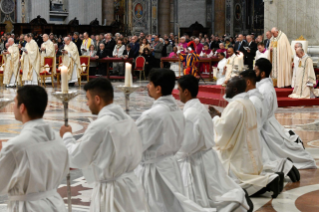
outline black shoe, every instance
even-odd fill
[[[266,186],[266,190],[270,192],[273,192],[272,198],[277,198],[278,194],[279,196],[280,190],[280,178],[279,176],[277,177],[271,182]]]
[[[300,180],[300,174],[298,169],[297,169],[294,165],[290,171],[289,171],[288,175],[292,182],[299,182]]]
[[[70,88],[71,87],[74,87],[75,85],[75,83],[69,83]]]
[[[245,198],[248,205],[249,206],[249,210],[246,211],[248,212],[252,212],[254,208],[253,202],[251,200],[246,190],[244,189],[243,189],[245,193]]]
[[[279,189],[280,193],[281,193],[284,187],[284,173],[282,172],[276,172],[276,174],[278,174],[280,178],[279,185]]]

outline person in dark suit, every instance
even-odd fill
[[[35,33],[34,35],[34,39],[38,45],[39,47],[40,48],[43,42],[42,36],[41,38],[38,34],[39,33]]]
[[[79,34],[80,33],[76,32],[73,34],[73,40],[72,38],[73,41],[76,45],[78,49],[79,55],[80,57],[82,55],[81,50],[82,41],[83,40],[79,39]]]
[[[244,48],[245,44],[244,37],[242,34],[238,35],[238,43],[237,41],[234,48],[235,52],[240,52],[245,53],[245,49]]]
[[[214,40],[211,45],[211,49],[219,49],[219,44],[221,43],[218,37],[216,36],[215,38],[214,36]]]
[[[134,53],[134,58],[135,58],[139,55],[140,45],[139,45],[137,36],[133,36],[131,40],[130,47],[131,45],[131,51],[135,52]]]
[[[105,37],[105,51],[107,52],[107,56],[112,57],[113,55],[113,51],[116,44],[115,40],[112,38],[112,34],[111,33],[107,33]]]
[[[249,69],[253,69],[253,61],[256,55],[257,48],[257,44],[254,42],[253,41],[252,37],[251,35],[247,35],[246,37],[247,41],[247,44],[245,44],[245,47],[247,47],[250,49],[245,50],[244,54],[245,56],[244,64],[249,66]]]
[[[105,49],[105,45],[106,44],[102,43],[100,44],[100,48],[96,54],[95,58],[100,59],[102,59],[108,56],[107,53],[107,51]],[[106,74],[106,63],[101,63],[98,65],[98,69],[97,74],[99,75],[106,76],[107,72]]]
[[[127,59],[128,58],[134,58],[134,53],[131,49],[131,47],[128,43],[128,45],[126,45],[126,50],[124,50],[123,54],[123,58]]]
[[[272,35],[271,31],[267,31],[266,34],[267,39],[264,41],[265,47],[267,49],[269,49],[270,44],[270,40],[272,36]]]

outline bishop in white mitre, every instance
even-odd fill
[[[209,108],[213,119],[216,147],[214,148],[218,151],[220,159],[228,175],[234,179],[241,187],[247,191],[249,195],[264,193],[266,191],[272,191],[273,193],[272,197],[276,198],[278,194],[282,191],[284,178],[283,174],[278,175],[270,173],[263,173],[263,165],[261,147],[260,145],[258,129],[256,113],[254,106],[245,92],[246,88],[246,83],[244,79],[239,77],[233,77],[227,84],[225,98],[229,103],[221,115],[212,107]]]
[[[268,60],[264,59],[260,59],[256,62],[255,67],[257,78],[257,88],[263,96],[264,99],[263,104],[265,105],[266,115],[266,120],[262,129],[261,132],[268,147],[274,156],[279,159],[284,158],[289,158],[297,169],[306,169],[317,168],[316,164],[312,156],[304,149],[303,144],[301,140],[298,135],[291,130],[286,129],[279,123],[275,117],[275,113],[278,108],[278,104],[277,99],[276,92],[273,86],[272,78],[269,78],[272,68],[271,64]],[[296,181],[300,181],[297,178]]]
[[[60,134],[69,152],[70,167],[81,169],[87,182],[93,185],[93,192],[91,198],[90,212],[122,212],[127,211],[148,212],[143,189],[141,183],[133,171],[137,167],[141,160],[142,156],[142,144],[137,127],[131,117],[127,115],[121,107],[113,102],[113,87],[109,80],[103,78],[99,78],[91,81],[84,86],[89,108],[94,115],[98,115],[96,120],[91,123],[80,140],[76,141],[72,135],[72,127],[61,126]]]
[[[145,192],[148,204],[151,212],[175,211],[194,212],[215,211],[215,209],[206,210],[186,197],[180,170],[177,161],[174,156],[181,147],[184,138],[185,128],[185,119],[174,98],[171,94],[175,85],[175,74],[172,70],[153,70],[150,74],[150,81],[147,87],[150,96],[155,99],[154,103],[150,109],[142,113],[136,122],[142,139],[143,147],[143,157],[140,165],[135,172],[142,182]]]
[[[27,85],[29,84],[36,85],[38,84],[38,82],[40,71],[40,57],[39,48],[37,44],[32,38],[31,34],[27,34],[24,39],[28,42],[27,43],[25,47],[25,51],[23,51],[23,53],[21,57],[21,69],[23,72],[22,81],[24,81],[26,86]]]
[[[315,98],[315,96],[319,96],[319,90],[313,88],[316,84],[316,79],[313,64],[312,58],[307,55],[302,48],[298,48],[296,51],[296,55],[297,55],[299,59],[297,63],[296,65],[295,63],[296,69],[296,76],[294,88],[293,93],[289,96],[290,98],[305,99]]]
[[[259,91],[256,87],[256,83],[257,79],[256,73],[253,71],[246,71],[241,73],[241,75],[246,81],[247,86],[246,91],[249,96],[249,98],[253,104],[256,110],[257,118],[258,130],[261,144],[262,152],[263,166],[264,164],[263,171],[266,172],[270,172],[274,173],[283,172],[284,176],[289,176],[293,182],[294,180],[295,182],[296,176],[299,176],[299,171],[295,168],[290,160],[286,158],[276,158],[271,151],[263,137],[261,132],[264,125],[267,119],[267,110],[265,107],[263,95]]]
[[[48,64],[44,64],[44,58],[47,57],[51,57],[53,58],[53,62],[51,71],[53,71],[54,76],[56,73],[56,53],[54,43],[50,40],[48,35],[46,34],[44,34],[43,37],[43,42],[41,46],[41,66],[41,71],[43,71],[45,65],[47,65]],[[51,81],[51,77],[49,77],[46,79],[46,83],[50,83]]]
[[[293,62],[294,60],[293,65],[293,72],[292,83],[291,87],[294,88],[296,83],[296,76],[298,68],[298,64],[299,58],[296,53],[294,56]],[[303,48],[303,47],[302,43],[298,42],[296,43],[295,43],[294,47],[295,53],[298,48]]]
[[[68,69],[68,77],[69,83],[74,83],[78,81],[80,79],[82,71],[78,49],[76,45],[71,41],[69,37],[65,37],[64,40],[65,44],[63,54],[62,61],[64,66],[65,65]]]
[[[207,110],[196,97],[198,92],[198,81],[193,75],[186,75],[178,80],[178,85],[180,100],[185,103],[183,111],[186,121],[186,126],[184,140],[180,149],[175,156],[180,166],[183,182],[187,197],[195,202],[205,208],[216,208],[218,212],[239,211],[245,211],[249,210],[248,202],[249,196],[246,203],[244,190],[229,177],[225,171],[220,161],[216,152],[212,149],[215,145],[214,140],[213,124]]]
[[[288,39],[286,35],[281,31],[279,31],[275,26],[270,32],[274,35],[271,39],[270,47],[270,51],[272,52],[271,62],[272,61],[273,68],[271,77],[274,79],[274,84],[279,88],[281,88],[291,86],[292,74],[292,55],[293,55],[291,47]]]
[[[47,123],[42,118],[46,108],[48,100],[48,96],[44,88],[37,86],[25,86],[18,89],[14,107],[14,115],[17,120],[23,123],[21,131],[19,135],[4,143],[0,153],[0,193],[8,195],[7,212],[29,212],[33,211],[50,212],[66,212],[65,204],[57,190],[63,180],[67,175],[69,171],[69,166],[68,153],[58,133]]]
[[[3,53],[4,59],[4,65],[5,63],[4,70],[4,79],[3,84],[7,86],[14,86],[18,77],[19,73],[19,49],[17,44],[15,44],[13,38],[10,38],[8,41],[9,47],[7,51]]]

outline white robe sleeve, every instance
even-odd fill
[[[160,132],[162,132],[162,124],[160,123],[155,123],[150,116],[151,115],[146,114],[142,114],[141,116],[136,122],[140,135],[143,145],[143,151],[144,151],[154,144],[156,142],[157,142],[159,135],[160,137]]]
[[[1,178],[0,187],[0,193],[3,194],[7,194],[7,189],[9,186],[10,181],[14,172],[16,167],[16,163],[15,158],[12,152],[8,150],[6,149],[8,148],[3,148],[0,153],[0,180]]]
[[[101,131],[103,131],[102,135],[104,136],[105,134],[105,129],[93,124],[91,124],[86,131],[81,139],[77,142],[71,133],[67,133],[63,136],[63,140],[68,150],[70,163],[70,167],[75,168],[83,169],[88,167],[92,162],[94,160],[95,154],[99,147],[102,141],[108,138],[102,137],[101,136]]]

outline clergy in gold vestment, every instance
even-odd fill
[[[82,42],[81,49],[82,56],[83,55],[85,55],[89,50],[91,45],[95,46],[94,45],[94,41],[90,38],[89,37],[88,33],[86,32],[84,33],[83,34],[84,38]]]
[[[3,84],[7,85],[8,86],[14,86],[16,81],[19,67],[19,49],[17,44],[15,44],[13,39],[11,37],[8,41],[8,42],[10,46],[8,49],[8,51],[3,53],[5,57],[5,62],[4,79]]]
[[[272,53],[271,61],[272,61],[273,68],[271,77],[273,78],[274,84],[276,86],[279,88],[288,87],[286,86],[291,86],[292,76],[292,59],[293,53],[288,39],[286,35],[281,31],[274,27],[271,32],[272,32],[273,36],[271,39],[270,49]]]
[[[297,55],[299,59],[297,64],[295,64],[296,70],[296,79],[293,92],[289,97],[292,98],[307,98],[307,99],[315,97],[313,93],[314,92],[314,88],[313,88],[316,83],[315,72],[314,73],[313,63],[312,59],[306,54],[302,48],[298,48],[296,51],[296,55]]]
[[[44,34],[43,37],[43,41],[44,41],[42,45],[41,46],[41,71],[46,64],[44,64],[44,58],[47,57],[53,57],[53,64],[52,68],[53,74],[56,74],[56,60],[55,47],[52,41],[50,41],[49,36],[46,34]]]
[[[32,39],[32,34],[28,34],[24,37],[27,42],[26,47],[25,45],[25,50],[22,55],[21,60],[21,70],[23,71],[23,75],[22,80],[23,81],[27,84],[31,84],[35,85],[38,84],[38,78],[40,71],[40,57],[39,48],[36,42]]]
[[[282,182],[277,174],[266,174],[262,173],[263,169],[262,155],[257,124],[257,117],[255,108],[247,93],[245,93],[246,87],[246,83],[244,79],[239,77],[234,77],[229,80],[226,89],[226,100],[230,102],[221,115],[218,112],[214,113],[215,109],[210,106],[210,111],[213,118],[216,148],[215,148],[228,175],[251,195],[256,193],[266,187],[274,193],[273,197],[277,196],[283,186],[283,174],[282,177]]]
[[[68,67],[68,79],[70,83],[73,83],[78,81],[79,78],[80,80],[80,75],[82,71],[80,61],[80,59],[77,47],[70,39],[69,37],[65,37],[64,39],[65,43],[63,54],[63,59],[62,57],[63,65],[66,65],[64,66]]]

